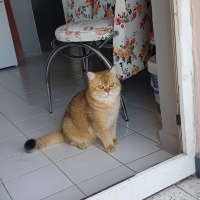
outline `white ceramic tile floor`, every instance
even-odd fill
[[[44,199],[45,200],[75,200],[84,198],[85,196],[76,186],[72,186],[72,187],[66,189],[58,193],[52,195]]]
[[[0,183],[0,196],[2,200],[13,200],[11,198],[7,192],[3,184]]]
[[[36,117],[40,115],[45,114],[37,108],[35,107],[26,108],[24,109],[16,107],[15,110],[15,112],[12,111],[14,110],[10,110],[2,111],[3,115],[15,124],[21,121],[22,121]]]
[[[137,173],[138,173],[147,169],[154,166],[155,165],[160,163],[165,160],[170,158],[174,156],[173,155],[163,150],[159,150],[155,152],[154,152],[151,154],[140,158],[127,164],[128,167],[133,170]]]
[[[65,98],[61,99],[55,100],[53,102],[53,111],[56,111],[61,109],[65,109],[69,102],[70,102],[71,98]],[[48,109],[49,111],[49,107],[48,102],[45,101],[45,103],[41,105],[38,105],[38,107],[44,111],[44,112],[49,114]]]
[[[33,131],[26,133],[25,134],[29,139],[31,138],[35,139],[45,135],[46,134],[51,133],[49,132],[53,132],[59,130],[60,130],[60,128],[61,124],[59,123],[53,123],[55,124],[51,124],[47,126],[43,127]]]
[[[142,110],[141,110],[129,115],[129,122],[126,122],[123,118],[119,118],[118,121],[118,123],[134,131],[140,131],[144,129],[152,126],[160,122],[160,120],[157,113],[155,113],[144,109]]]
[[[85,181],[77,185],[84,193],[88,196],[94,193],[112,185],[114,184],[112,183],[116,183],[129,177],[133,175],[133,171],[128,168],[124,166],[121,166],[117,168],[112,170]]]
[[[36,117],[30,118],[32,119],[27,119],[19,122],[15,124],[17,128],[23,132],[24,133],[26,133],[49,125],[52,124],[56,123],[57,121],[48,115],[46,114],[42,114],[44,115],[40,115]]]
[[[90,145],[86,150],[82,150],[78,148],[68,145],[65,145],[67,144],[63,142],[63,143],[58,144],[50,147],[43,150],[42,150],[45,154],[47,156],[54,162],[55,162],[71,157],[84,152],[94,148],[96,147],[94,145]]]
[[[20,135],[13,137],[10,138],[4,141],[4,140],[0,142],[0,160],[3,160],[5,158],[9,158],[7,157],[13,156],[18,153],[21,152],[22,152],[24,143],[27,139],[22,133],[21,135]],[[0,166],[1,168],[1,164]]]
[[[36,138],[46,134],[60,129],[60,123],[65,109],[71,98],[71,95],[84,88],[87,82],[85,74],[81,70],[81,61],[71,61],[58,55],[54,62],[55,67],[52,67],[52,76],[53,114],[48,114],[48,105],[44,78],[45,64],[49,53],[45,52],[42,56],[31,57],[17,67],[8,68],[0,70],[0,199],[5,200],[37,200],[41,199],[50,200],[77,200],[105,188],[129,177],[164,160],[169,159],[172,155],[166,152],[159,144],[158,130],[161,126],[159,117],[155,109],[153,94],[150,84],[148,73],[145,71],[141,72],[136,76],[129,79],[123,83],[123,94],[126,101],[130,122],[125,122],[121,111],[117,127],[117,135],[120,139],[120,143],[116,148],[116,152],[109,154],[105,153],[100,141],[91,146],[85,150],[81,150],[63,143],[48,148],[28,155],[23,148],[24,142],[29,138]]]
[[[157,123],[159,124],[156,124],[152,126],[151,126],[148,128],[146,128],[140,131],[138,131],[138,133],[158,143],[159,143],[159,138],[158,131],[162,128],[162,124],[161,123]]]
[[[5,140],[18,135],[22,134],[11,122],[0,113],[0,125],[1,129],[0,140],[1,141]]]
[[[0,175],[3,182],[10,180],[22,175],[40,168],[47,165],[51,164],[51,162],[42,152],[38,151],[33,154],[28,154],[25,152],[19,153],[6,158],[1,161],[0,170]]]
[[[13,199],[18,200],[27,200],[27,199],[31,200],[42,199],[49,196],[59,192],[71,186],[73,186],[73,184],[56,166],[52,164],[33,171],[34,172],[28,173],[17,178],[11,180],[4,183],[6,188]]]

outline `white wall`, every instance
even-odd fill
[[[191,1],[192,3],[191,7],[192,11],[192,17],[193,35],[193,46],[194,64],[194,84],[195,94],[194,92],[195,98],[195,120],[197,139],[197,153],[200,153],[200,77],[200,67],[199,69],[200,62],[199,58],[200,52],[200,36],[199,38],[200,32],[200,12],[199,14],[200,6],[200,1],[193,0]]]
[[[154,31],[155,35],[156,47],[157,66],[158,78],[160,97],[160,103],[162,119],[162,130],[160,130],[160,138],[162,145],[166,146],[167,148],[171,149],[175,152],[179,152],[179,131],[176,122],[177,107],[176,103],[175,80],[174,65],[172,38],[171,20],[170,13],[170,1],[162,0],[152,0],[153,20]]]

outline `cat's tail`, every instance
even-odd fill
[[[58,132],[54,132],[46,135],[42,137],[35,140],[36,139],[30,139],[25,142],[24,147],[25,151],[29,153],[33,152],[38,149],[42,149],[49,146],[60,143],[64,141],[65,141],[65,139],[63,133],[60,131],[56,131]]]

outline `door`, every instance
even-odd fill
[[[194,123],[193,96],[193,78],[194,76],[192,67],[187,67],[192,65],[193,61],[192,48],[192,31],[190,23],[190,1],[186,0],[178,1],[180,0],[172,0],[168,1],[164,0],[156,1],[158,0],[152,0],[152,4],[157,5],[153,9],[161,10],[156,17],[155,22],[157,24],[154,28],[155,34],[159,32],[161,28],[164,31],[168,31],[168,34],[171,34],[172,49],[166,49],[166,55],[169,51],[173,52],[173,63],[175,63],[178,76],[178,79],[174,83],[178,80],[180,101],[180,108],[182,140],[182,153],[166,161],[144,171],[130,178],[86,199],[99,200],[109,200],[113,199],[118,200],[124,199],[129,200],[138,200],[143,199],[195,173],[195,163],[194,159],[195,153],[195,145],[196,137]],[[159,14],[162,14],[161,7],[164,7],[166,3],[170,3],[171,9],[170,13],[172,26],[175,29],[165,30],[165,25],[160,18]],[[158,37],[160,38],[156,44],[156,47],[163,48],[162,37]],[[158,56],[157,60],[163,61],[162,57]],[[167,66],[168,62],[163,63]]]
[[[60,0],[31,0],[32,7],[38,35],[42,51],[45,51],[52,50],[51,43],[52,40],[55,39],[55,29],[62,25],[65,24],[65,19],[63,10],[62,1]]]
[[[18,64],[17,61],[17,60],[14,47],[9,24],[5,7],[4,1],[2,0],[0,2],[0,68],[8,67],[12,66],[16,66]]]

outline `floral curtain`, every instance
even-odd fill
[[[115,37],[113,42],[114,50],[113,54],[114,66],[116,67],[118,75],[120,79],[126,79],[136,74],[145,68],[150,54],[149,51],[149,33],[152,27],[151,4],[151,0],[116,0],[115,11],[114,26],[114,30],[118,30],[119,36]]]

